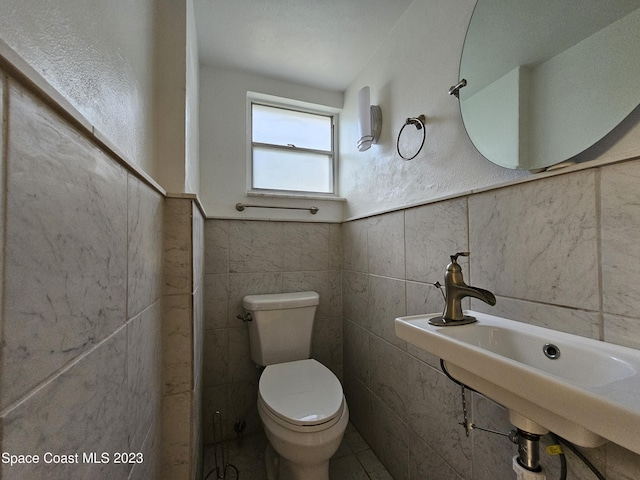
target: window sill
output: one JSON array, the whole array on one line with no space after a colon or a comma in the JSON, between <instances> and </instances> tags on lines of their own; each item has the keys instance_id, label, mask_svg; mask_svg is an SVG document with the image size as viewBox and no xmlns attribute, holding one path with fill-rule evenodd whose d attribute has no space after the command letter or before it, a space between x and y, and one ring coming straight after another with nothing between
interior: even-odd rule
<instances>
[{"instance_id":1,"label":"window sill","mask_svg":"<svg viewBox=\"0 0 640 480\"><path fill-rule=\"evenodd\" d=\"M274 198L297 199L322 200L331 201L346 202L347 198L335 196L329 195L319 195L299 193L285 193L263 192L250 191L245 194L249 197Z\"/></svg>"}]
</instances>

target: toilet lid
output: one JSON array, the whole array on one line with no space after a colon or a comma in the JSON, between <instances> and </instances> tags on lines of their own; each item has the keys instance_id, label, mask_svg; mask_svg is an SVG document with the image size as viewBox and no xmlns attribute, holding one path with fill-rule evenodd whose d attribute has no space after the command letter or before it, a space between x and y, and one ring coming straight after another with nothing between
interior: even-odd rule
<instances>
[{"instance_id":1,"label":"toilet lid","mask_svg":"<svg viewBox=\"0 0 640 480\"><path fill-rule=\"evenodd\" d=\"M330 370L315 360L311 359L268 365L263 372L259 384L259 393L266 407L276 415L287 422L297 425L317 425L327 422L340 413L343 402L343 394L341 384Z\"/></svg>"}]
</instances>

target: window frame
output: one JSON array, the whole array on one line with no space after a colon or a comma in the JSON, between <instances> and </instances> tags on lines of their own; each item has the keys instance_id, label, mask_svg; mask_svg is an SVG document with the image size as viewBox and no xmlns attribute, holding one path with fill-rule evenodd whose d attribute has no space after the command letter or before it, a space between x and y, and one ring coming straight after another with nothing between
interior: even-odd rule
<instances>
[{"instance_id":1,"label":"window frame","mask_svg":"<svg viewBox=\"0 0 640 480\"><path fill-rule=\"evenodd\" d=\"M338 112L330 107L324 107L284 98L248 93L247 97L247 166L246 185L248 194L253 195L317 198L337 198L337 181L338 175L337 132ZM271 150L287 152L297 152L326 155L330 157L330 180L331 192L321 192L313 191L258 188L253 186L253 156L254 146ZM269 107L326 117L330 118L331 126L331 147L330 151L258 142L253 142L253 104Z\"/></svg>"}]
</instances>

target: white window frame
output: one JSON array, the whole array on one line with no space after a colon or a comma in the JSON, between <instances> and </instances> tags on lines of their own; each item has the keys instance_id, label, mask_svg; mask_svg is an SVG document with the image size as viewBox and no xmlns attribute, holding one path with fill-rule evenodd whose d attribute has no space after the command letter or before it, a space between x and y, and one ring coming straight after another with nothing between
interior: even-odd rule
<instances>
[{"instance_id":1,"label":"white window frame","mask_svg":"<svg viewBox=\"0 0 640 480\"><path fill-rule=\"evenodd\" d=\"M248 195L261 196L275 196L317 198L337 198L338 158L337 148L338 142L337 135L338 109L322 106L274 96L248 92L247 97L247 165L246 186ZM255 104L329 117L331 122L332 148L331 152L294 147L286 147L273 145L272 148L285 151L291 149L303 152L330 154L331 158L331 192L320 192L293 190L253 188L253 149L254 143L252 137L253 124L252 119L252 106ZM269 146L269 144L255 143L259 146Z\"/></svg>"}]
</instances>

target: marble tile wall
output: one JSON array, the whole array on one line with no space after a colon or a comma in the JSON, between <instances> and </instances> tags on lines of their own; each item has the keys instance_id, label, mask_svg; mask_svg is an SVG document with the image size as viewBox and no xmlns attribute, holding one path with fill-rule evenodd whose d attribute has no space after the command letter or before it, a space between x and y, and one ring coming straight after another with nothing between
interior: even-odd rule
<instances>
[{"instance_id":1,"label":"marble tile wall","mask_svg":"<svg viewBox=\"0 0 640 480\"><path fill-rule=\"evenodd\" d=\"M494 308L476 300L466 304L474 309L640 349L640 193L640 159L551 177L343 224L343 304L344 382L352 420L396 480L433 478L440 480L512 480L511 460L515 447L503 437L475 430L468 439L459 423L462 419L460 389L441 374L438 359L399 340L393 333L393 320L396 316L442 311L442 295L431 283L442 280L450 254L469 249L472 257L460 259L467 282L494 291L498 302ZM613 443L584 452L610 480L630 480L640 477L640 457ZM511 430L503 408L480 396L468 396L471 418L479 425L503 431ZM593 478L574 456L569 456L569 475L579 480ZM543 462L549 478L559 477L558 461L543 454Z\"/></svg>"},{"instance_id":2,"label":"marble tile wall","mask_svg":"<svg viewBox=\"0 0 640 480\"><path fill-rule=\"evenodd\" d=\"M195 201L190 198L167 198L165 202L164 219L164 253L163 342L164 360L163 437L163 465L162 478L170 480L186 480L202 477L202 405L203 321L204 218Z\"/></svg>"},{"instance_id":3,"label":"marble tile wall","mask_svg":"<svg viewBox=\"0 0 640 480\"><path fill-rule=\"evenodd\" d=\"M39 462L12 466L0 462L0 477L6 480L30 478L158 479L160 469L161 359L161 332L162 196L125 170L21 84L0 72L3 103L2 143L2 209L4 295L2 309L0 353L0 445L3 453L39 455ZM142 463L114 464L114 452L140 452ZM110 454L110 463L85 463L82 455L94 452ZM45 453L65 455L79 463L46 462Z\"/></svg>"},{"instance_id":4,"label":"marble tile wall","mask_svg":"<svg viewBox=\"0 0 640 480\"><path fill-rule=\"evenodd\" d=\"M205 246L204 235L205 218L203 213L195 202L192 202L192 238L193 252L192 256L193 286L193 302L194 306L193 323L193 358L194 370L193 374L194 392L192 400L192 411L190 423L192 430L191 436L192 452L191 460L195 473L194 478L198 480L203 477L203 446L204 440L202 399L203 395L204 330L204 250Z\"/></svg>"},{"instance_id":5,"label":"marble tile wall","mask_svg":"<svg viewBox=\"0 0 640 480\"><path fill-rule=\"evenodd\" d=\"M220 411L223 435L227 439L236 436L232 426L237 418L244 418L247 424L246 433L258 431L260 427L256 409L258 370L250 357L247 326L235 317L245 313L241 304L243 296L250 294L273 293L313 290L320 294L320 303L316 315L312 351L312 355L342 378L342 289L341 285L342 251L341 225L321 223L224 220L210 219L205 222L204 355L203 388L205 444L213 442L214 412Z\"/></svg>"}]
</instances>

